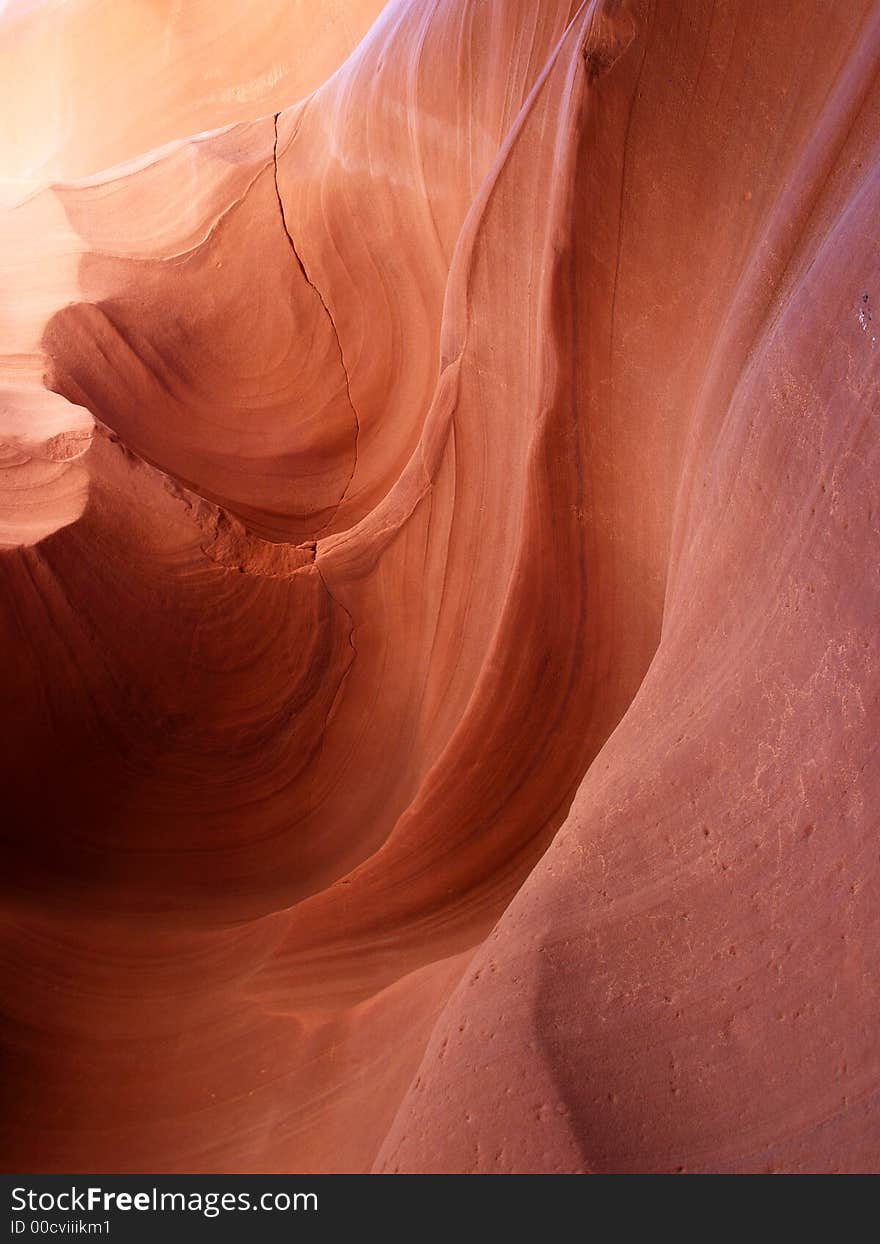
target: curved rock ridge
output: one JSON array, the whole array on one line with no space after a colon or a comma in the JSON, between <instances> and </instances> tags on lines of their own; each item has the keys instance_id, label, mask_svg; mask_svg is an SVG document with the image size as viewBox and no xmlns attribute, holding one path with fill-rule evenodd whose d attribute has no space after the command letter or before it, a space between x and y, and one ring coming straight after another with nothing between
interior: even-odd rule
<instances>
[{"instance_id":1,"label":"curved rock ridge","mask_svg":"<svg viewBox=\"0 0 880 1244\"><path fill-rule=\"evenodd\" d=\"M0 232L0 619L7 661L2 969L3 1169L57 1171L865 1171L879 1166L877 846L878 254L880 4L692 0L400 0L342 5L123 6L79 0L64 11L56 52L77 83L126 28L151 31L122 63L156 90L125 118L110 114L119 84L110 75L77 96L71 122L20 146L40 170L29 188L14 148L1 154L15 186ZM56 5L0 18L0 58L45 45ZM247 34L239 59L221 34Z\"/></svg>"}]
</instances>

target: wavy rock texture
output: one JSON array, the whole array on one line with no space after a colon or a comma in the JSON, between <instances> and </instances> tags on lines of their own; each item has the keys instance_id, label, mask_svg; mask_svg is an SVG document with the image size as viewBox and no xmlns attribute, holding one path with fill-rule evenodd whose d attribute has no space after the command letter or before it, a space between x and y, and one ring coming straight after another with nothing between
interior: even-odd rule
<instances>
[{"instance_id":1,"label":"wavy rock texture","mask_svg":"<svg viewBox=\"0 0 880 1244\"><path fill-rule=\"evenodd\" d=\"M51 10L5 19L2 56L53 37L81 88L70 129L54 127L49 145L67 176L175 140L108 172L18 195L3 217L0 598L6 704L2 1002L4 1168L87 1171L867 1171L880 1164L877 800L878 400L880 5L871 1L392 0L339 71L327 76L380 4L298 5L130 6L155 34L122 72L159 83L132 118L89 119L118 99L119 81L86 85L80 38L106 59L124 24L102 4L79 0L56 28ZM245 66L222 39L234 15L253 36ZM315 58L284 59L294 25Z\"/></svg>"}]
</instances>

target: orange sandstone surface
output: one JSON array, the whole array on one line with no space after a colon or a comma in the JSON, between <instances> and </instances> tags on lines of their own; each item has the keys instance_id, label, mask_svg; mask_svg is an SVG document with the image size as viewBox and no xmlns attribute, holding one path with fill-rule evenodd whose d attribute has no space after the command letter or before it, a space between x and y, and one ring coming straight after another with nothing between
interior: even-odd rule
<instances>
[{"instance_id":1,"label":"orange sandstone surface","mask_svg":"<svg viewBox=\"0 0 880 1244\"><path fill-rule=\"evenodd\" d=\"M415 0L13 3L0 16L3 110L13 120L0 141L0 626L3 666L0 1156L4 1170L403 1172L869 1171L880 1167L880 959L878 699L880 332L880 3L818 0Z\"/></svg>"}]
</instances>

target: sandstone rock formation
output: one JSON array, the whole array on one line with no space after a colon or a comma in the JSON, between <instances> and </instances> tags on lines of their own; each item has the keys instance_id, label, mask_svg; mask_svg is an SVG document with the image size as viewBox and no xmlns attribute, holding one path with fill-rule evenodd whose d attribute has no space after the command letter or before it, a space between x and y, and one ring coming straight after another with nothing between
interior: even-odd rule
<instances>
[{"instance_id":1,"label":"sandstone rock formation","mask_svg":"<svg viewBox=\"0 0 880 1244\"><path fill-rule=\"evenodd\" d=\"M5 78L19 121L3 151L6 207L0 228L0 609L4 662L3 1169L90 1171L864 1171L880 1164L877 654L878 555L880 3L815 0L394 0L345 4L118 5L82 0L0 18L0 55L38 71ZM48 45L70 76L71 120L36 120L31 97L53 72ZM138 89L124 118L116 66ZM223 39L234 22L247 55Z\"/></svg>"}]
</instances>

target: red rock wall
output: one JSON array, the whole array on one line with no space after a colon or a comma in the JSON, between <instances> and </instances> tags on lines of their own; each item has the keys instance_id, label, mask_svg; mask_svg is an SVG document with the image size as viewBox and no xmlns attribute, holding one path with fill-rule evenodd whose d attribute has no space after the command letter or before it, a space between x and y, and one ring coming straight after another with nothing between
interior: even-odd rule
<instances>
[{"instance_id":1,"label":"red rock wall","mask_svg":"<svg viewBox=\"0 0 880 1244\"><path fill-rule=\"evenodd\" d=\"M4 750L3 1149L7 1170L867 1171L877 1166L877 564L877 171L880 8L876 3L476 2L397 0L341 69L301 104L151 153L120 171L36 192L5 212L0 501L0 611L11 738Z\"/></svg>"}]
</instances>

